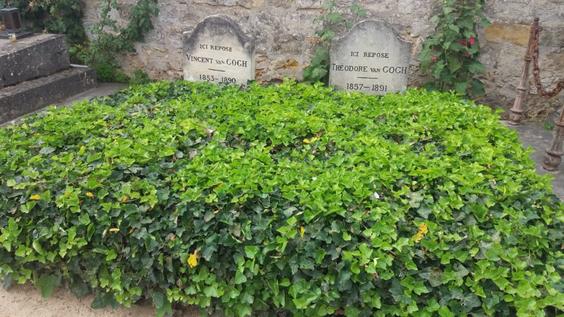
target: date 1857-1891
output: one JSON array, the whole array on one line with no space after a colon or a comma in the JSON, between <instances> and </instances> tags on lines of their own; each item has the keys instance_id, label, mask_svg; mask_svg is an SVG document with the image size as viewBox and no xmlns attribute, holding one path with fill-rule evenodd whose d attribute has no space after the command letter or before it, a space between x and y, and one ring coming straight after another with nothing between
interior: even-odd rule
<instances>
[{"instance_id":1,"label":"date 1857-1891","mask_svg":"<svg viewBox=\"0 0 564 317\"><path fill-rule=\"evenodd\" d=\"M346 85L346 89L349 90L360 91L367 90L377 92L387 92L388 88L387 85L377 85L379 84L368 85L361 83L347 83Z\"/></svg>"}]
</instances>

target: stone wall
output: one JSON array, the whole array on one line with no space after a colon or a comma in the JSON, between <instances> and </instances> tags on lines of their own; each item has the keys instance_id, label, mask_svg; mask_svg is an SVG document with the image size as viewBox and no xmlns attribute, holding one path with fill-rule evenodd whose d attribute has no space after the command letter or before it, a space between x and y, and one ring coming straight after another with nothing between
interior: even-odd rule
<instances>
[{"instance_id":1,"label":"stone wall","mask_svg":"<svg viewBox=\"0 0 564 317\"><path fill-rule=\"evenodd\" d=\"M184 60L182 45L184 34L191 31L197 23L209 15L218 14L228 15L238 22L245 32L256 39L257 49L257 80L264 82L278 81L286 77L301 79L303 68L308 64L316 41L315 32L317 25L313 19L320 14L322 0L159 0L160 14L155 19L155 29L147 37L145 42L137 44L137 52L122 59L122 64L128 72L140 67L155 79L181 79ZM541 66L545 85L553 84L560 77L564 77L564 0L487 0L487 15L493 23L483 31L480 38L483 50L482 60L488 68L484 76L487 86L487 96L483 101L506 108L510 107L518 84L529 33L529 25L535 15L540 17L543 28L541 43ZM430 18L441 3L437 0L359 0L360 4L368 10L368 18L381 19L395 27L405 39L413 43L413 71L410 77L410 85L416 85L425 80L418 74L416 57L424 38L434 30ZM530 116L549 111L564 100L561 95L548 102L533 95L529 102L531 107ZM85 22L87 29L97 20L99 0L85 0L86 13ZM113 15L124 24L127 20L130 8L137 0L119 0L120 10ZM352 0L338 0L338 5L348 6Z\"/></svg>"},{"instance_id":2,"label":"stone wall","mask_svg":"<svg viewBox=\"0 0 564 317\"><path fill-rule=\"evenodd\" d=\"M544 86L553 87L558 78L564 78L564 0L496 0L488 1L487 14L493 24L483 31L484 46L482 60L487 67L486 81L487 83L488 101L504 106L510 106L515 96L515 89L518 84L525 54L529 35L529 25L535 17L539 17L543 29L541 33L540 48L540 65ZM529 103L529 116L544 115L559 106L561 107L564 101L564 92L560 96L548 101L535 95L537 89L531 88L532 93Z\"/></svg>"}]
</instances>

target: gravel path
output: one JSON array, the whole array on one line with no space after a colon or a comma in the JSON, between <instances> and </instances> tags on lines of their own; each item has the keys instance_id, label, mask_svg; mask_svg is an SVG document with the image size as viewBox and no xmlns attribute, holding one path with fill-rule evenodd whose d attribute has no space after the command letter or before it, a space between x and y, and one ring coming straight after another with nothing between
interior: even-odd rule
<instances>
[{"instance_id":1,"label":"gravel path","mask_svg":"<svg viewBox=\"0 0 564 317\"><path fill-rule=\"evenodd\" d=\"M531 156L537 164L537 171L541 174L551 174L553 177L553 189L555 194L564 202L564 161L560 166L559 170L555 172L547 172L542 167L542 162L546 151L551 145L553 137L553 132L546 129L542 123L533 122L531 123L526 123L512 128L517 131L521 140L525 146L531 147L534 151Z\"/></svg>"}]
</instances>

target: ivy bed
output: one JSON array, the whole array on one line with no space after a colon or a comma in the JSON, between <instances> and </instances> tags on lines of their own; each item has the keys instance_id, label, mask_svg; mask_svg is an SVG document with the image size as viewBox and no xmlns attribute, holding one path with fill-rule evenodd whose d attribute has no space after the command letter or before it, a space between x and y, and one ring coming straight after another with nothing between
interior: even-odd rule
<instances>
[{"instance_id":1,"label":"ivy bed","mask_svg":"<svg viewBox=\"0 0 564 317\"><path fill-rule=\"evenodd\" d=\"M158 315L169 314L175 304L196 305L207 311L220 310L226 315L365 316L557 315L563 311L562 246L564 206L551 191L549 179L536 174L528 151L521 148L515 133L499 124L498 113L448 94L415 90L379 97L333 91L328 88L288 82L275 86L252 85L246 89L182 82L159 82L131 88L114 96L59 109L52 109L0 130L0 274L6 285L31 281L47 296L64 282L78 297L95 292L94 308L117 304L128 306L142 299L152 299Z\"/></svg>"}]
</instances>

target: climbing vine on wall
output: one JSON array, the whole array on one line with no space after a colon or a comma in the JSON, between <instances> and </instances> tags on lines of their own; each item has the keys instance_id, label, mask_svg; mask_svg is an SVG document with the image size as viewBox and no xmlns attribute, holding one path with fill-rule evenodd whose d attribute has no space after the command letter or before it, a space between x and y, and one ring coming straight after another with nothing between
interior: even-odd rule
<instances>
[{"instance_id":1,"label":"climbing vine on wall","mask_svg":"<svg viewBox=\"0 0 564 317\"><path fill-rule=\"evenodd\" d=\"M44 31L65 34L70 47L71 58L76 62L83 62L96 69L99 79L103 81L125 81L129 79L120 70L117 57L124 52L133 51L135 42L142 41L146 33L153 29L152 18L158 14L157 0L138 0L129 13L129 21L125 27L119 27L117 21L112 18L111 11L121 11L117 0L102 0L100 4L99 20L90 31L90 39L88 39L82 22L83 12L80 0L0 0L0 7L14 6L20 8L24 18L35 31Z\"/></svg>"},{"instance_id":2,"label":"climbing vine on wall","mask_svg":"<svg viewBox=\"0 0 564 317\"><path fill-rule=\"evenodd\" d=\"M315 20L321 25L320 30L316 32L318 39L318 43L309 66L304 69L304 81L313 83L318 82L328 83L329 76L330 56L330 46L332 39L339 34L349 30L358 19L366 16L366 10L355 1L351 5L347 11L338 6L336 0L326 0L323 5L323 14Z\"/></svg>"},{"instance_id":3,"label":"climbing vine on wall","mask_svg":"<svg viewBox=\"0 0 564 317\"><path fill-rule=\"evenodd\" d=\"M472 96L479 96L484 94L484 85L478 77L485 71L484 65L479 61L480 49L477 32L478 27L488 26L489 22L484 14L485 0L444 0L441 10L431 21L436 24L435 33L428 37L424 43L420 56L422 70L434 79L427 84L428 88L443 90L454 90L461 95Z\"/></svg>"},{"instance_id":4,"label":"climbing vine on wall","mask_svg":"<svg viewBox=\"0 0 564 317\"><path fill-rule=\"evenodd\" d=\"M136 42L143 41L146 33L153 29L151 18L157 15L159 11L156 0L138 0L135 6L131 9L129 21L125 27L119 27L117 23L111 16L112 10L119 10L117 0L103 0L100 6L100 18L97 24L92 28L92 40L84 57L85 62L94 67L97 71L98 77L103 81L123 81L124 74L116 70L119 66L116 60L116 56L125 52L134 51L134 45Z\"/></svg>"}]
</instances>

